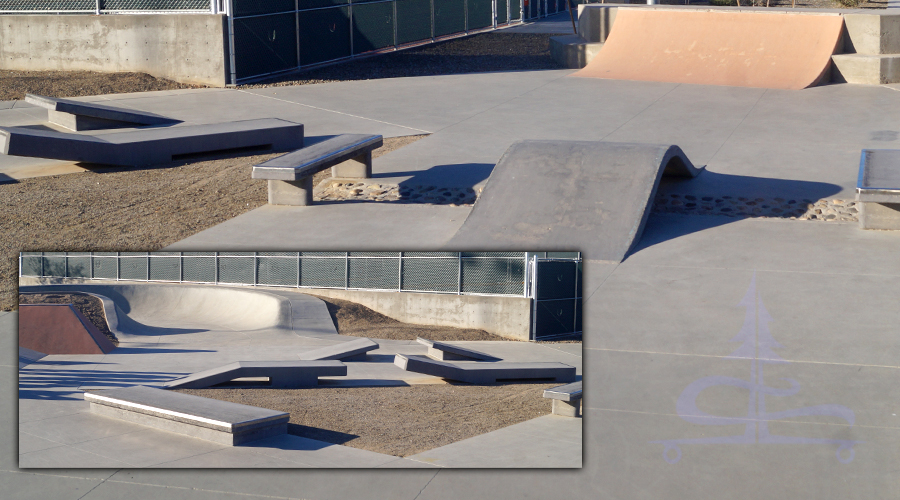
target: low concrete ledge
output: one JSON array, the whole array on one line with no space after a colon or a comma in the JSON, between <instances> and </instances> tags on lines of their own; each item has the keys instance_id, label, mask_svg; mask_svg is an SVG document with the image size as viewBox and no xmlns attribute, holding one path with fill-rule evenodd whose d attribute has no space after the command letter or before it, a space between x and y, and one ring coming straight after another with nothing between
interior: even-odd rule
<instances>
[{"instance_id":1,"label":"low concrete ledge","mask_svg":"<svg viewBox=\"0 0 900 500\"><path fill-rule=\"evenodd\" d=\"M545 390L542 397L552 399L552 413L558 415L572 417L581 417L582 388L582 381L578 381L573 383Z\"/></svg>"},{"instance_id":2,"label":"low concrete ledge","mask_svg":"<svg viewBox=\"0 0 900 500\"><path fill-rule=\"evenodd\" d=\"M353 361L364 361L367 357L367 352L377 349L380 345L368 338L362 338L305 352L298 355L301 360L330 360Z\"/></svg>"},{"instance_id":3,"label":"low concrete ledge","mask_svg":"<svg viewBox=\"0 0 900 500\"><path fill-rule=\"evenodd\" d=\"M889 230L900 230L900 150L875 150L868 149L862 150L861 155L856 198L859 203L859 224L862 229Z\"/></svg>"},{"instance_id":4,"label":"low concrete ledge","mask_svg":"<svg viewBox=\"0 0 900 500\"><path fill-rule=\"evenodd\" d=\"M500 359L481 352L430 340L418 337L416 342L428 346L428 356L438 360L500 361Z\"/></svg>"},{"instance_id":5,"label":"low concrete ledge","mask_svg":"<svg viewBox=\"0 0 900 500\"><path fill-rule=\"evenodd\" d=\"M876 85L896 83L900 82L900 54L836 54L832 56L833 68L831 77L832 81L839 83L864 84Z\"/></svg>"},{"instance_id":6,"label":"low concrete ledge","mask_svg":"<svg viewBox=\"0 0 900 500\"><path fill-rule=\"evenodd\" d=\"M485 363L452 363L434 360L427 357L413 355L407 356L396 354L394 364L405 370L473 384L492 384L505 381L522 380L549 380L563 382L570 382L576 379L576 369L571 366L555 362L539 362L523 363L507 362Z\"/></svg>"},{"instance_id":7,"label":"low concrete ledge","mask_svg":"<svg viewBox=\"0 0 900 500\"><path fill-rule=\"evenodd\" d=\"M90 403L91 411L98 414L189 436L228 445L236 445L285 433L290 414L256 407L172 392L144 386L135 386L126 388L85 392L84 399Z\"/></svg>"},{"instance_id":8,"label":"low concrete ledge","mask_svg":"<svg viewBox=\"0 0 900 500\"><path fill-rule=\"evenodd\" d=\"M48 110L48 121L74 131L93 130L154 125L166 125L178 123L180 121L150 113L130 110L88 102L83 102L36 95L26 93L24 101Z\"/></svg>"},{"instance_id":9,"label":"low concrete ledge","mask_svg":"<svg viewBox=\"0 0 900 500\"><path fill-rule=\"evenodd\" d=\"M184 388L205 388L232 381L237 378L268 377L272 388L293 388L314 387L318 385L318 376L346 376L348 367L339 361L327 360L329 361L271 361L251 362L241 361L199 372L166 383L162 386L169 389Z\"/></svg>"}]
</instances>

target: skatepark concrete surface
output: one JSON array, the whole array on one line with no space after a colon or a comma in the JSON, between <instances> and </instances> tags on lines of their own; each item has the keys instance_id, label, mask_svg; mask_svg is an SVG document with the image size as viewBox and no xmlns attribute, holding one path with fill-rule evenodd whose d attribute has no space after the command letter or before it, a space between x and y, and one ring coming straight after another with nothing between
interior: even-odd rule
<instances>
[{"instance_id":1,"label":"skatepark concrete surface","mask_svg":"<svg viewBox=\"0 0 900 500\"><path fill-rule=\"evenodd\" d=\"M618 499L689 499L900 498L900 366L897 362L897 326L900 322L900 233L861 230L853 223L651 213L641 239L622 261L596 258L594 228L584 228L584 375L583 462L580 470L384 471L142 471L111 463L96 469L19 470L14 434L16 370L10 353L3 363L5 432L2 481L15 498L116 498L166 495L171 498L398 498L424 500L459 498L517 499L555 497ZM188 121L223 120L238 113L304 122L308 136L374 132L386 136L430 132L430 136L374 161L374 182L482 187L504 152L517 140L585 140L678 145L703 173L690 181L662 181L660 193L761 198L854 199L860 149L891 149L899 144L900 86L827 85L798 91L571 78L566 70L392 79L268 89L179 91L103 98L116 103ZM308 207L262 207L173 245L177 250L436 250L453 238L470 208L362 203L332 203ZM285 355L283 348L153 344L160 367L137 365L120 375L128 351L111 353L98 362L45 358L22 369L38 399L19 399L19 413L40 414L44 421L19 429L54 433L50 418L76 419L81 401L64 399L84 384L132 383L128 373L158 379L250 353L256 356ZM437 464L454 464L454 450L478 451L485 464L494 458L503 431L484 435L484 447L462 441L433 454ZM49 449L71 449L36 434L19 443L19 453L56 457ZM41 121L38 110L22 107L0 111L0 124ZM14 351L15 313L0 316L6 352ZM471 348L501 357L500 346L477 344ZM532 347L565 352L565 343ZM531 421L522 435L544 423ZM189 361L171 362L171 351ZM413 465L407 460L378 465Z\"/></svg>"},{"instance_id":2,"label":"skatepark concrete surface","mask_svg":"<svg viewBox=\"0 0 900 500\"><path fill-rule=\"evenodd\" d=\"M427 466L431 464L288 435L260 440L237 449L90 413L83 391L140 385L162 387L171 380L238 361L296 361L302 352L357 339L338 335L322 300L293 291L171 284L133 284L117 283L22 287L29 291L81 291L101 296L108 317L116 318L109 327L121 341L118 348L106 355L47 355L19 369L19 467L28 469L62 467L93 468L174 467L197 468L244 467L327 467L354 468ZM520 467L523 449L543 460L528 467L579 467L581 463L581 426L551 418L541 440L530 439L536 430L529 426L484 435L486 443L483 456L464 447L464 452L447 451L445 461L432 464L448 467ZM428 347L414 341L377 340L379 348L368 353L366 361L346 362L348 376L322 376L321 387L366 387L445 383L443 379L402 370L393 364L395 354L425 354ZM456 342L452 345L471 346L507 361L558 361L575 367L580 375L581 345L561 344L552 347L534 343L499 342ZM504 460L494 455L500 445L516 451Z\"/></svg>"}]
</instances>

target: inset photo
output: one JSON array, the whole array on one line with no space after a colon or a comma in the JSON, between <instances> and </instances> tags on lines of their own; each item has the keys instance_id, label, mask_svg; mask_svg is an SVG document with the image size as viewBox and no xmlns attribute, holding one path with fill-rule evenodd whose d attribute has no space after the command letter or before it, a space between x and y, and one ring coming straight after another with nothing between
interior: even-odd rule
<instances>
[{"instance_id":1,"label":"inset photo","mask_svg":"<svg viewBox=\"0 0 900 500\"><path fill-rule=\"evenodd\" d=\"M24 252L19 255L19 468L386 468L409 467L489 468L582 468L582 257L580 252L408 252Z\"/></svg>"}]
</instances>

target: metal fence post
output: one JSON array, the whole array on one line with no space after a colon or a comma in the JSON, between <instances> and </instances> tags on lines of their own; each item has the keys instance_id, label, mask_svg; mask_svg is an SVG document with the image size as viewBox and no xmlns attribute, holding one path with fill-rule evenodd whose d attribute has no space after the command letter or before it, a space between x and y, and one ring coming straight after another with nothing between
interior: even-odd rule
<instances>
[{"instance_id":1,"label":"metal fence post","mask_svg":"<svg viewBox=\"0 0 900 500\"><path fill-rule=\"evenodd\" d=\"M151 256L150 252L147 252L147 260L146 277L146 281L150 282L150 264Z\"/></svg>"},{"instance_id":2,"label":"metal fence post","mask_svg":"<svg viewBox=\"0 0 900 500\"><path fill-rule=\"evenodd\" d=\"M69 271L68 260L68 252L63 252L64 254L64 278L68 278Z\"/></svg>"},{"instance_id":3,"label":"metal fence post","mask_svg":"<svg viewBox=\"0 0 900 500\"><path fill-rule=\"evenodd\" d=\"M402 291L403 286L403 252L399 252L398 267L398 292Z\"/></svg>"},{"instance_id":4,"label":"metal fence post","mask_svg":"<svg viewBox=\"0 0 900 500\"><path fill-rule=\"evenodd\" d=\"M95 15L100 15L100 0L95 0Z\"/></svg>"},{"instance_id":5,"label":"metal fence post","mask_svg":"<svg viewBox=\"0 0 900 500\"><path fill-rule=\"evenodd\" d=\"M218 284L219 280L219 252L214 252L214 284Z\"/></svg>"},{"instance_id":6,"label":"metal fence post","mask_svg":"<svg viewBox=\"0 0 900 500\"><path fill-rule=\"evenodd\" d=\"M21 278L22 276L22 263L23 261L22 252L20 252L18 262L19 260L19 270L18 277Z\"/></svg>"},{"instance_id":7,"label":"metal fence post","mask_svg":"<svg viewBox=\"0 0 900 500\"><path fill-rule=\"evenodd\" d=\"M89 255L89 259L90 273L89 275L92 280L94 279L94 252L90 252Z\"/></svg>"},{"instance_id":8,"label":"metal fence post","mask_svg":"<svg viewBox=\"0 0 900 500\"><path fill-rule=\"evenodd\" d=\"M457 252L458 260L458 265L457 288L457 295L461 295L462 287L462 252Z\"/></svg>"},{"instance_id":9,"label":"metal fence post","mask_svg":"<svg viewBox=\"0 0 900 500\"><path fill-rule=\"evenodd\" d=\"M345 254L345 284L344 288L345 290L349 288L349 252L344 252Z\"/></svg>"},{"instance_id":10,"label":"metal fence post","mask_svg":"<svg viewBox=\"0 0 900 500\"><path fill-rule=\"evenodd\" d=\"M259 257L258 256L258 252L254 252L253 265L253 284L255 287L258 283L258 267L259 263L258 261Z\"/></svg>"},{"instance_id":11,"label":"metal fence post","mask_svg":"<svg viewBox=\"0 0 900 500\"><path fill-rule=\"evenodd\" d=\"M234 15L233 0L227 0L226 7L227 11L226 12L227 19L229 52L230 72L230 82L232 85L236 85L236 63L235 52L234 19Z\"/></svg>"},{"instance_id":12,"label":"metal fence post","mask_svg":"<svg viewBox=\"0 0 900 500\"><path fill-rule=\"evenodd\" d=\"M115 260L116 262L116 281L120 281L120 252L116 252Z\"/></svg>"},{"instance_id":13,"label":"metal fence post","mask_svg":"<svg viewBox=\"0 0 900 500\"><path fill-rule=\"evenodd\" d=\"M299 252L297 254L297 287L300 288L301 284L302 254L303 253Z\"/></svg>"}]
</instances>

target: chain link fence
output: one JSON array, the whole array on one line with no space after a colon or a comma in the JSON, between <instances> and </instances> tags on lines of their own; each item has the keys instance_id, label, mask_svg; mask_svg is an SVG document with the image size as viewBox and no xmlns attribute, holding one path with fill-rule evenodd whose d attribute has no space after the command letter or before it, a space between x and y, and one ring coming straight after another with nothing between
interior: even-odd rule
<instances>
[{"instance_id":1,"label":"chain link fence","mask_svg":"<svg viewBox=\"0 0 900 500\"><path fill-rule=\"evenodd\" d=\"M0 0L0 13L44 13L48 14L79 13L109 14L114 13L138 13L161 12L198 13L217 13L221 0L57 0Z\"/></svg>"}]
</instances>

